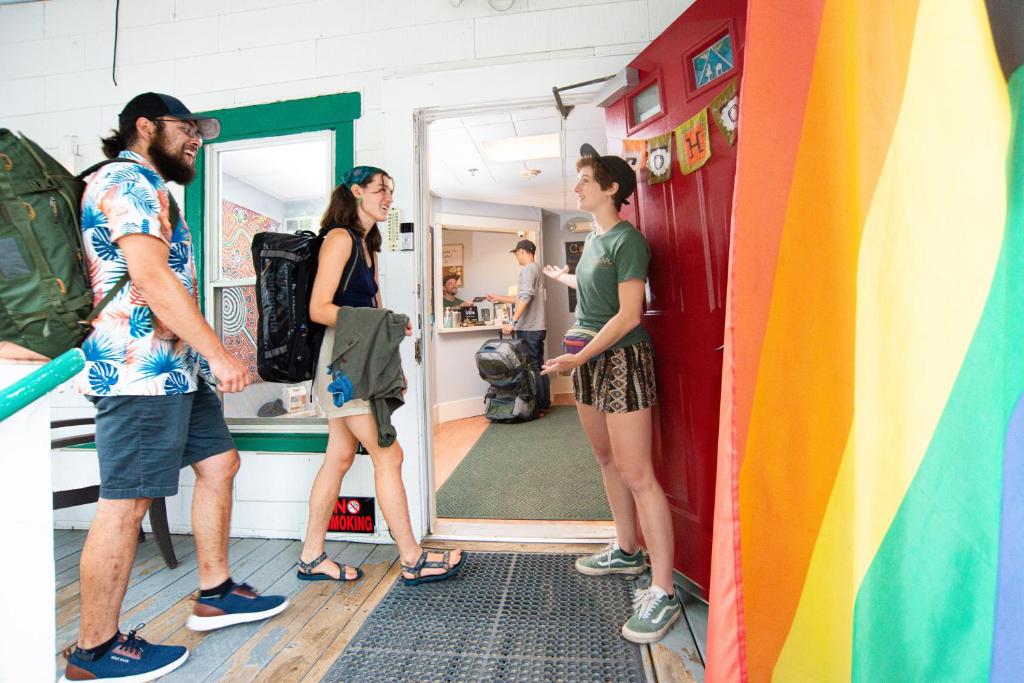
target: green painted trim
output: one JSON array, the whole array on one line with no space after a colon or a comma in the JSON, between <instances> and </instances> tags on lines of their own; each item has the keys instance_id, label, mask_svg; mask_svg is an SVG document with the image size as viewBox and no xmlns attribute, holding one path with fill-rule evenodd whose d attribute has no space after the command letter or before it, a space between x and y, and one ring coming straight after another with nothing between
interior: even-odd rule
<instances>
[{"instance_id":1,"label":"green painted trim","mask_svg":"<svg viewBox=\"0 0 1024 683\"><path fill-rule=\"evenodd\" d=\"M361 116L361 95L357 93L341 93L317 97L201 112L201 115L216 117L221 121L221 134L213 144L326 130L335 132L335 146L334 181L339 182L342 175L354 165L354 120ZM199 284L201 309L205 307L205 194L206 148L200 149L196 164L196 176L185 193L185 218L192 234L194 252L201 256L196 259L197 280Z\"/></svg>"},{"instance_id":2,"label":"green painted trim","mask_svg":"<svg viewBox=\"0 0 1024 683\"><path fill-rule=\"evenodd\" d=\"M341 93L317 97L201 112L205 116L217 117L221 123L221 135L211 144L330 130L334 132L334 182L338 183L344 173L354 166L354 120L361 116L361 95L357 93ZM185 194L184 208L186 221L192 234L201 309L205 310L205 232L207 223L205 214L206 148L201 147L196 163L196 175ZM248 451L322 453L326 448L326 434L265 434L239 433L234 435L238 449Z\"/></svg>"},{"instance_id":3,"label":"green painted trim","mask_svg":"<svg viewBox=\"0 0 1024 683\"><path fill-rule=\"evenodd\" d=\"M252 451L282 453L322 453L326 452L327 434L300 433L296 434L247 433L234 433L232 436L238 450L252 452ZM97 445L93 442L68 447L74 449L95 450Z\"/></svg>"},{"instance_id":4,"label":"green painted trim","mask_svg":"<svg viewBox=\"0 0 1024 683\"><path fill-rule=\"evenodd\" d=\"M41 367L0 391L0 422L6 419L78 374L85 367L85 358L81 348L74 348L58 356Z\"/></svg>"}]
</instances>

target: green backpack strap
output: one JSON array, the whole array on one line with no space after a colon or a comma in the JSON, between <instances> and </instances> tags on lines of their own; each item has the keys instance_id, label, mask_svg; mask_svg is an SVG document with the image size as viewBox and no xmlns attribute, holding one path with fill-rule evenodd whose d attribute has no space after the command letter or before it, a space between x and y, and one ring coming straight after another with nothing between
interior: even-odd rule
<instances>
[{"instance_id":1,"label":"green backpack strap","mask_svg":"<svg viewBox=\"0 0 1024 683\"><path fill-rule=\"evenodd\" d=\"M108 291L86 318L81 322L89 327L102 311L124 287L129 282L129 274L125 272L110 291ZM88 168L77 176L78 180L83 180L103 167L112 163L139 163L133 160L117 158L102 161ZM174 196L168 191L169 206L168 210L170 223L173 229L180 219L180 209Z\"/></svg>"}]
</instances>

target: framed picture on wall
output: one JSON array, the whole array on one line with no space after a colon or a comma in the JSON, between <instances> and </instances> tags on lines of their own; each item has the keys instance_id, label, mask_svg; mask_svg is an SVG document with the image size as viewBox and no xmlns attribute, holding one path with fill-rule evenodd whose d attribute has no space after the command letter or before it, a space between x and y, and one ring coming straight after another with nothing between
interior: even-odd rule
<instances>
[{"instance_id":1,"label":"framed picture on wall","mask_svg":"<svg viewBox=\"0 0 1024 683\"><path fill-rule=\"evenodd\" d=\"M458 277L457 284L460 288L464 286L463 273L463 244L442 245L442 260L441 264L442 276L442 282L452 276Z\"/></svg>"}]
</instances>

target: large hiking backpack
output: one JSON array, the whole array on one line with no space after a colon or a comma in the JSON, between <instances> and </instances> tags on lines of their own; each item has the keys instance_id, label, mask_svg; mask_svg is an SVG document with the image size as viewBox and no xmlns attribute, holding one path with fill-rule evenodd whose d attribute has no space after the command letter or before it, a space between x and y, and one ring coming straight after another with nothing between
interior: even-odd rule
<instances>
[{"instance_id":1,"label":"large hiking backpack","mask_svg":"<svg viewBox=\"0 0 1024 683\"><path fill-rule=\"evenodd\" d=\"M491 422L514 423L536 419L539 413L538 390L540 382L539 372L530 361L525 341L518 339L493 339L485 342L474 355L480 377L490 385L485 397L485 415Z\"/></svg>"},{"instance_id":2,"label":"large hiking backpack","mask_svg":"<svg viewBox=\"0 0 1024 683\"><path fill-rule=\"evenodd\" d=\"M77 176L73 175L35 143L6 129L0 129L0 341L13 343L31 351L51 358L80 344L89 330L91 322L128 280L127 273L94 309L83 255L80 216L81 199L85 188L84 178L108 163L137 163L127 159L110 159L96 164ZM171 221L177 222L178 208L171 197Z\"/></svg>"},{"instance_id":3,"label":"large hiking backpack","mask_svg":"<svg viewBox=\"0 0 1024 683\"><path fill-rule=\"evenodd\" d=\"M323 238L309 231L295 233L261 232L252 239L252 253L256 275L256 294L258 314L257 335L257 372L264 381L290 383L309 380L314 377L317 357L325 330L324 326L311 321L309 314L310 297L317 270L319 252ZM342 280L346 288L354 270L355 260L350 257Z\"/></svg>"}]
</instances>

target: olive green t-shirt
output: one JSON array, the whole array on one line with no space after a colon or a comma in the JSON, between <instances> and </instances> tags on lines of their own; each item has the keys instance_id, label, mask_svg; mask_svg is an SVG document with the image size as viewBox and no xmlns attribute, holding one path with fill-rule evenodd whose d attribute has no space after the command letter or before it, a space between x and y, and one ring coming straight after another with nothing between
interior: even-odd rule
<instances>
[{"instance_id":1,"label":"olive green t-shirt","mask_svg":"<svg viewBox=\"0 0 1024 683\"><path fill-rule=\"evenodd\" d=\"M581 257L576 267L577 292L576 322L578 326L598 332L619 310L618 284L633 279L646 280L650 254L648 245L642 234L628 221L622 221L603 234L592 232L587 236ZM648 339L647 331L640 324L610 348L617 349Z\"/></svg>"},{"instance_id":2,"label":"olive green t-shirt","mask_svg":"<svg viewBox=\"0 0 1024 683\"><path fill-rule=\"evenodd\" d=\"M460 305L465 302L457 297L453 297L453 299L449 301L449 300L442 298L444 309L455 307Z\"/></svg>"}]
</instances>

